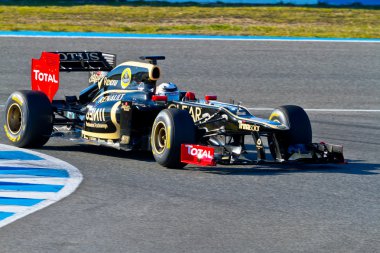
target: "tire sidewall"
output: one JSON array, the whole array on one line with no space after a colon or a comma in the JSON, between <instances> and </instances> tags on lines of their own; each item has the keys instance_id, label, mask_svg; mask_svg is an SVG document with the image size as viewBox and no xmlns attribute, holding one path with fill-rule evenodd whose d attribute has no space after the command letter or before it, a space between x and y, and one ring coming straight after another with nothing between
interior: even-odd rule
<instances>
[{"instance_id":1,"label":"tire sidewall","mask_svg":"<svg viewBox=\"0 0 380 253\"><path fill-rule=\"evenodd\" d=\"M290 130L283 130L275 133L277 142L280 149L280 152L285 160L289 159L288 146L296 144L307 144L311 143L312 139L312 133L311 124L309 119L305 111L301 107L293 105L285 105L277 108L270 114L269 120L279 122L287 126ZM269 148L274 159L276 154L274 145L273 144ZM269 135L268 141L273 143L274 142L273 138Z\"/></svg>"},{"instance_id":2,"label":"tire sidewall","mask_svg":"<svg viewBox=\"0 0 380 253\"><path fill-rule=\"evenodd\" d=\"M282 131L277 134L280 138L288 144L307 144L311 143L312 139L312 135L311 124L309 119L305 111L301 107L293 105L284 105L286 106L281 106L275 109L270 115L269 120L273 121L277 121L287 126L288 126L289 130Z\"/></svg>"},{"instance_id":3,"label":"tire sidewall","mask_svg":"<svg viewBox=\"0 0 380 253\"><path fill-rule=\"evenodd\" d=\"M158 162L168 160L172 152L171 151L172 148L177 148L172 146L173 144L173 130L175 129L172 129L173 124L173 120L169 116L167 113L160 113L154 122L152 129L151 145L153 154L155 158ZM166 129L166 139L169 140L168 143L162 152L158 152L158 151L155 145L155 138L154 133L159 124L160 124L163 123Z\"/></svg>"},{"instance_id":4,"label":"tire sidewall","mask_svg":"<svg viewBox=\"0 0 380 253\"><path fill-rule=\"evenodd\" d=\"M51 104L49 100L45 94L39 91L24 90L20 91L17 91L11 94L6 103L5 120L4 129L7 137L14 146L21 147L28 147L37 148L43 146L48 140L52 132L53 120L53 114ZM10 107L15 104L21 109L21 124L20 131L16 133L11 132L8 121Z\"/></svg>"},{"instance_id":5,"label":"tire sidewall","mask_svg":"<svg viewBox=\"0 0 380 253\"><path fill-rule=\"evenodd\" d=\"M196 129L193 120L188 111L171 108L172 109L166 109L161 111L156 118L153 124L151 138L151 144L153 155L156 161L161 165L168 168L183 168L186 164L180 161L181 148L181 144L194 144L196 141ZM156 152L158 151L155 145L156 136L155 135L156 127L160 124L164 124L166 128L166 140L167 140L165 148L162 152Z\"/></svg>"},{"instance_id":6,"label":"tire sidewall","mask_svg":"<svg viewBox=\"0 0 380 253\"><path fill-rule=\"evenodd\" d=\"M14 145L19 146L23 146L23 144L28 142L30 135L26 134L27 132L28 134L29 122L29 115L28 104L23 95L19 92L14 92L8 99L6 104L5 117L5 122L4 127L5 133L8 138ZM20 107L21 111L21 127L19 132L17 133L13 133L10 128L8 122L8 120L10 109L14 104L18 105Z\"/></svg>"},{"instance_id":7,"label":"tire sidewall","mask_svg":"<svg viewBox=\"0 0 380 253\"><path fill-rule=\"evenodd\" d=\"M288 115L283 111L281 107L277 108L275 108L271 114L269 118L269 120L278 122L283 124L290 128L291 127L289 122Z\"/></svg>"}]
</instances>

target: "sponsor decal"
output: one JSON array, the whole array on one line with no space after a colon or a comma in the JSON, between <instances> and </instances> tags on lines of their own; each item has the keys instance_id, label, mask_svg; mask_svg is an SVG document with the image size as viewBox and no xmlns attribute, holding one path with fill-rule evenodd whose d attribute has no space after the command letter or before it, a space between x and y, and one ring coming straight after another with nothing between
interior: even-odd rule
<instances>
[{"instance_id":1,"label":"sponsor decal","mask_svg":"<svg viewBox=\"0 0 380 253\"><path fill-rule=\"evenodd\" d=\"M96 52L61 52L60 54L59 52L60 60L63 61L76 61L80 60L91 61L99 61L100 59L100 53Z\"/></svg>"},{"instance_id":2,"label":"sponsor decal","mask_svg":"<svg viewBox=\"0 0 380 253\"><path fill-rule=\"evenodd\" d=\"M108 127L108 125L107 124L99 123L92 123L86 122L86 127L99 128L103 129L107 129Z\"/></svg>"},{"instance_id":3,"label":"sponsor decal","mask_svg":"<svg viewBox=\"0 0 380 253\"><path fill-rule=\"evenodd\" d=\"M52 74L44 73L39 70L33 70L34 76L34 80L42 81L43 82L54 83L58 84L58 81L55 74Z\"/></svg>"},{"instance_id":4,"label":"sponsor decal","mask_svg":"<svg viewBox=\"0 0 380 253\"><path fill-rule=\"evenodd\" d=\"M36 90L44 92L51 101L55 95L59 87L59 69L60 63L58 54L53 53L42 52L40 59L32 59L32 65L31 78L32 90Z\"/></svg>"},{"instance_id":5,"label":"sponsor decal","mask_svg":"<svg viewBox=\"0 0 380 253\"><path fill-rule=\"evenodd\" d=\"M260 131L260 126L254 125L243 123L244 122L240 120L238 121L239 127L239 129L250 131Z\"/></svg>"},{"instance_id":6,"label":"sponsor decal","mask_svg":"<svg viewBox=\"0 0 380 253\"><path fill-rule=\"evenodd\" d=\"M103 71L92 71L94 72L90 72L89 83L95 83L99 81L104 77L106 76L107 72Z\"/></svg>"},{"instance_id":7,"label":"sponsor decal","mask_svg":"<svg viewBox=\"0 0 380 253\"><path fill-rule=\"evenodd\" d=\"M20 135L16 136L17 137L14 137L10 134L6 125L4 125L4 128L6 135L10 141L15 142L19 141L20 139Z\"/></svg>"},{"instance_id":8,"label":"sponsor decal","mask_svg":"<svg viewBox=\"0 0 380 253\"><path fill-rule=\"evenodd\" d=\"M116 94L112 95L106 96L100 98L98 101L98 103L100 103L112 101L117 101L122 100L125 94Z\"/></svg>"},{"instance_id":9,"label":"sponsor decal","mask_svg":"<svg viewBox=\"0 0 380 253\"><path fill-rule=\"evenodd\" d=\"M103 82L105 86L117 86L118 80L112 80L105 78L104 77L104 82Z\"/></svg>"},{"instance_id":10,"label":"sponsor decal","mask_svg":"<svg viewBox=\"0 0 380 253\"><path fill-rule=\"evenodd\" d=\"M13 95L12 98L12 100L16 101L18 104L22 106L23 105L23 101L22 100L19 96L15 95Z\"/></svg>"},{"instance_id":11,"label":"sponsor decal","mask_svg":"<svg viewBox=\"0 0 380 253\"><path fill-rule=\"evenodd\" d=\"M185 144L185 146L187 149L187 154L190 154L191 156L195 156L199 159L207 158L211 159L214 157L212 156L211 155L211 150L203 149L204 148L199 148L195 147L192 145Z\"/></svg>"},{"instance_id":12,"label":"sponsor decal","mask_svg":"<svg viewBox=\"0 0 380 253\"><path fill-rule=\"evenodd\" d=\"M202 165L209 166L213 166L216 164L214 160L214 149L211 147L189 144L182 144L181 147L181 162L192 164Z\"/></svg>"},{"instance_id":13,"label":"sponsor decal","mask_svg":"<svg viewBox=\"0 0 380 253\"><path fill-rule=\"evenodd\" d=\"M91 121L105 121L105 108L92 108L87 112L86 116L86 120ZM88 125L87 122L86 125Z\"/></svg>"},{"instance_id":14,"label":"sponsor decal","mask_svg":"<svg viewBox=\"0 0 380 253\"><path fill-rule=\"evenodd\" d=\"M262 141L259 137L256 142L256 148L259 149L263 149L263 146Z\"/></svg>"},{"instance_id":15,"label":"sponsor decal","mask_svg":"<svg viewBox=\"0 0 380 253\"><path fill-rule=\"evenodd\" d=\"M121 77L121 86L123 89L127 88L131 81L131 69L129 68L127 68L122 72Z\"/></svg>"},{"instance_id":16,"label":"sponsor decal","mask_svg":"<svg viewBox=\"0 0 380 253\"><path fill-rule=\"evenodd\" d=\"M119 140L120 138L120 125L118 121L117 120L117 112L120 107L121 101L118 101L112 106L111 111L107 111L107 117L108 115L107 121L106 123L105 114L105 108L99 108L95 109L95 108L91 106L87 107L89 108L87 115L86 113L86 127L88 123L94 123L92 122L87 122L90 121L102 121L100 122L96 122L100 124L103 123L103 124L107 123L108 127L114 127L116 128L114 132L110 132L110 131L104 133L100 133L95 131L90 131L82 130L82 136L86 136L91 139L92 138L96 139L94 140L101 139L110 139ZM101 125L95 125L98 126L103 126Z\"/></svg>"},{"instance_id":17,"label":"sponsor decal","mask_svg":"<svg viewBox=\"0 0 380 253\"><path fill-rule=\"evenodd\" d=\"M177 108L183 110L187 110L192 117L194 122L197 121L206 116L207 115L202 114L202 108L200 107L191 106L180 104L172 104L167 108Z\"/></svg>"}]
</instances>

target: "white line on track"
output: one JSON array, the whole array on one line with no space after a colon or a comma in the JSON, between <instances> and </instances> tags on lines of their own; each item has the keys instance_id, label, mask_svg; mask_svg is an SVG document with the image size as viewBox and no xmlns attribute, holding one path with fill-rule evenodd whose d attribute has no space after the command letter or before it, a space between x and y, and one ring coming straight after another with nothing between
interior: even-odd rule
<instances>
[{"instance_id":1,"label":"white line on track","mask_svg":"<svg viewBox=\"0 0 380 253\"><path fill-rule=\"evenodd\" d=\"M76 35L25 35L22 34L18 35L5 34L7 35L0 35L0 37L13 37L30 38L28 37L37 38L53 38L76 39L121 39L152 40L187 40L210 41L254 41L287 42L314 42L347 43L380 43L380 40L351 39L329 39L307 38L266 38L262 37L256 38L235 38L232 36L231 38L225 37L214 37L216 38L206 36L204 37L188 36L190 37L180 37L172 36L174 37L146 36L136 36L125 34L125 36L118 36L90 35L86 36Z\"/></svg>"},{"instance_id":2,"label":"white line on track","mask_svg":"<svg viewBox=\"0 0 380 253\"><path fill-rule=\"evenodd\" d=\"M325 112L380 112L380 110L374 109L304 109L307 111Z\"/></svg>"},{"instance_id":3,"label":"white line on track","mask_svg":"<svg viewBox=\"0 0 380 253\"><path fill-rule=\"evenodd\" d=\"M32 208L29 206L24 206L8 205L0 205L0 211L3 212L11 212L15 213L20 212L24 212L29 210Z\"/></svg>"},{"instance_id":4,"label":"white line on track","mask_svg":"<svg viewBox=\"0 0 380 253\"><path fill-rule=\"evenodd\" d=\"M34 178L29 177L25 178L20 178L20 175L18 175L18 178L10 177L6 177L6 175L1 175L0 182L4 182L21 183L35 184L48 185L63 185L69 180L66 178L56 178L52 177Z\"/></svg>"},{"instance_id":5,"label":"white line on track","mask_svg":"<svg viewBox=\"0 0 380 253\"><path fill-rule=\"evenodd\" d=\"M16 198L38 199L57 200L62 199L54 192L42 192L22 191L0 191L0 195L1 197Z\"/></svg>"},{"instance_id":6,"label":"white line on track","mask_svg":"<svg viewBox=\"0 0 380 253\"><path fill-rule=\"evenodd\" d=\"M380 112L380 109L313 109L311 108L307 109L306 107L305 111L316 112ZM257 111L271 111L275 108L254 108L249 107L248 110Z\"/></svg>"}]
</instances>

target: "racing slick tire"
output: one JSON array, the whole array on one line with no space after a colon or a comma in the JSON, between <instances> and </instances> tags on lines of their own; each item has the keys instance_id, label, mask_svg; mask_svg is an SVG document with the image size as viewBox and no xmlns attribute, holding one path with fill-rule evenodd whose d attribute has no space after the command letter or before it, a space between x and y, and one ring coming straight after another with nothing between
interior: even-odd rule
<instances>
[{"instance_id":1,"label":"racing slick tire","mask_svg":"<svg viewBox=\"0 0 380 253\"><path fill-rule=\"evenodd\" d=\"M311 124L309 118L304 109L298 106L294 105L284 105L274 109L269 118L269 120L273 121L277 121L289 127L289 130L281 132L276 133L276 137L279 148L283 159L288 160L290 155L288 152L288 146L296 144L310 144L312 141L312 131ZM274 141L272 137L268 137L270 151L274 159L276 159L276 153Z\"/></svg>"},{"instance_id":2,"label":"racing slick tire","mask_svg":"<svg viewBox=\"0 0 380 253\"><path fill-rule=\"evenodd\" d=\"M19 147L38 148L43 146L49 139L52 131L53 113L50 101L46 95L40 91L24 90L18 91L11 94L6 103L5 114L5 120L4 129L7 137L15 146Z\"/></svg>"},{"instance_id":3,"label":"racing slick tire","mask_svg":"<svg viewBox=\"0 0 380 253\"><path fill-rule=\"evenodd\" d=\"M151 136L151 146L153 155L156 161L161 165L168 168L183 168L186 164L181 162L180 157L181 145L186 143L191 144L195 143L196 135L196 129L192 118L188 112L184 110L174 109L172 108L163 110L158 114L153 124Z\"/></svg>"}]
</instances>

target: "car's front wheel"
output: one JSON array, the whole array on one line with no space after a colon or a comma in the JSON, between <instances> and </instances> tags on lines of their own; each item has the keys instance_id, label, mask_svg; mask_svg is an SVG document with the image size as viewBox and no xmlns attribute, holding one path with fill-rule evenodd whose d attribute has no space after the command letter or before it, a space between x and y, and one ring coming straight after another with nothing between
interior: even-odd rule
<instances>
[{"instance_id":1,"label":"car's front wheel","mask_svg":"<svg viewBox=\"0 0 380 253\"><path fill-rule=\"evenodd\" d=\"M276 148L280 149L279 151L283 159L287 160L290 155L288 151L289 146L296 144L308 144L312 142L312 131L311 124L309 118L304 109L298 106L294 105L284 105L274 109L269 118L272 121L276 121L288 126L289 130L279 132L275 134L276 140L271 136L268 137L269 147L272 155L275 159L278 158L276 154ZM278 145L274 142L277 141Z\"/></svg>"},{"instance_id":2,"label":"car's front wheel","mask_svg":"<svg viewBox=\"0 0 380 253\"><path fill-rule=\"evenodd\" d=\"M188 112L184 110L174 109L165 109L158 114L153 124L151 135L151 146L154 158L162 166L170 168L183 168L186 164L180 162L180 156L181 144L191 144L195 143L196 133L196 129L192 118Z\"/></svg>"}]
</instances>

